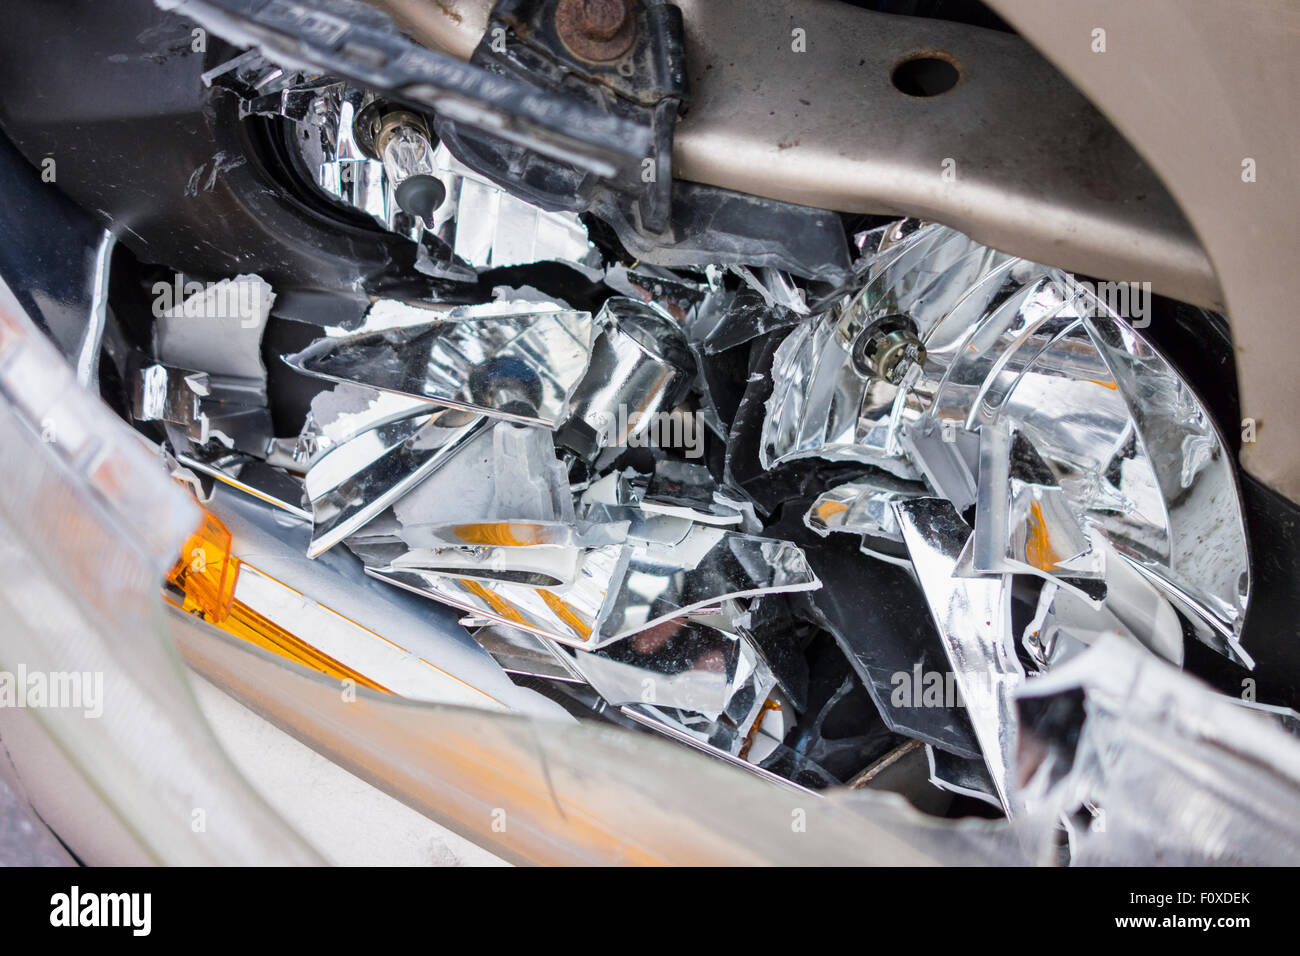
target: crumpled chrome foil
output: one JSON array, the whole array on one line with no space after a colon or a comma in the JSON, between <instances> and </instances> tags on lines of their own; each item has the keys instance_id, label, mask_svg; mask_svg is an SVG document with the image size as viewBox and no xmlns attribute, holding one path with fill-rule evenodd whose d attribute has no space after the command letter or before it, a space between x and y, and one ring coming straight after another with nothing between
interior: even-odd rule
<instances>
[{"instance_id":1,"label":"crumpled chrome foil","mask_svg":"<svg viewBox=\"0 0 1300 956\"><path fill-rule=\"evenodd\" d=\"M379 120L375 97L342 81L284 73L266 64L264 77L249 76L249 85L263 94L243 103L243 112L278 115L296 124L297 134L289 138L322 191L336 200L371 216L384 228L424 245L428 239L441 246L438 261L425 253L423 268L443 277L472 281L473 271L552 260L581 264L599 262L580 219L573 213L546 211L514 196L460 163L441 142L435 142L415 119L376 142ZM438 181L441 201L416 211L402 207L400 186L417 176Z\"/></svg>"},{"instance_id":2,"label":"crumpled chrome foil","mask_svg":"<svg viewBox=\"0 0 1300 956\"><path fill-rule=\"evenodd\" d=\"M599 260L588 239L586 229L576 214L546 211L512 195L464 166L440 143L434 152L435 175L446 186L446 200L433 213L429 228L451 247L456 256L478 269L491 269L543 261L561 261L583 266Z\"/></svg>"},{"instance_id":3,"label":"crumpled chrome foil","mask_svg":"<svg viewBox=\"0 0 1300 956\"><path fill-rule=\"evenodd\" d=\"M643 486L639 485L633 490L642 512L686 518L704 524L728 526L743 524L744 517L738 503L724 496L705 465L665 459L656 463L655 469Z\"/></svg>"},{"instance_id":4,"label":"crumpled chrome foil","mask_svg":"<svg viewBox=\"0 0 1300 956\"><path fill-rule=\"evenodd\" d=\"M1135 865L1158 861L1164 865L1293 864L1300 856L1300 742L1236 699L1222 696L1114 635L1052 672L1027 683L1016 697L1020 730L1016 789L1020 799L1040 818L1066 820L1071 863L1078 865Z\"/></svg>"},{"instance_id":5,"label":"crumpled chrome foil","mask_svg":"<svg viewBox=\"0 0 1300 956\"><path fill-rule=\"evenodd\" d=\"M670 545L643 541L582 550L570 584L543 587L480 575L459 577L415 564L376 563L377 551L354 546L372 575L489 620L514 626L568 645L589 649L602 647L619 639L729 599L773 592L807 590L819 586L798 548L787 542L745 535L703 525L692 525L684 538Z\"/></svg>"},{"instance_id":6,"label":"crumpled chrome foil","mask_svg":"<svg viewBox=\"0 0 1300 956\"><path fill-rule=\"evenodd\" d=\"M464 306L430 314L424 323L317 340L299 353L283 357L290 366L305 374L336 382L356 384L510 420L555 426L568 417L570 397L587 370L596 330L590 314L545 303L523 302ZM408 305L406 315L423 311Z\"/></svg>"},{"instance_id":7,"label":"crumpled chrome foil","mask_svg":"<svg viewBox=\"0 0 1300 956\"><path fill-rule=\"evenodd\" d=\"M497 289L480 305L378 298L358 331L335 329L284 361L320 385L297 437L272 435L259 349L272 298L262 297L255 327L224 328L225 344L167 317L133 395L136 418L162 423L179 473L202 491L201 474L291 515L309 556L348 566L415 608L454 607L485 660L567 708L639 731L649 729L785 787L869 786L890 756L911 748L910 787L941 807L971 799L996 806L1047 860L1064 829L1074 862L1135 862L1152 854L1217 862L1268 856L1252 813L1273 825L1299 777L1289 765L1262 772L1246 766L1276 752L1277 734L1254 748L1239 737L1249 725L1300 726L1289 708L1242 704L1178 682L1189 633L1238 662L1251 663L1239 640L1251 585L1243 519L1228 449L1185 382L1095 289L1063 273L990 250L951 230L906 219L861 235L853 276L829 292L761 263L681 269L603 262L577 221L542 213L459 167L447 151L389 117L383 163L336 128L338 155L320 167L340 196L446 258L439 277L478 283L477 270L545 260L568 262L564 282ZM335 109L316 122L357 122L371 102L321 80L310 97L290 83L266 109L303 124L323 99ZM436 177L447 197L418 222L394 208L396 186ZM570 303L553 295L576 275L591 284ZM1118 812L1136 851L1106 837ZM1230 772L1250 785L1232 793Z\"/></svg>"},{"instance_id":8,"label":"crumpled chrome foil","mask_svg":"<svg viewBox=\"0 0 1300 956\"><path fill-rule=\"evenodd\" d=\"M574 665L588 683L611 704L641 704L695 712L715 722L722 714L738 710L734 703L738 695L746 695L739 707L742 721L771 694L776 681L749 641L688 619L674 619L592 652L577 650L573 654Z\"/></svg>"},{"instance_id":9,"label":"crumpled chrome foil","mask_svg":"<svg viewBox=\"0 0 1300 956\"><path fill-rule=\"evenodd\" d=\"M977 282L1008 257L980 245L958 233L930 225L903 235L900 228L878 234L880 247L863 268L860 290L813 322L801 325L782 345L773 368L774 389L763 430L761 454L766 468L796 457L814 456L870 462L912 479L920 476L903 455L894 416L901 390L897 386L862 375L849 360L849 350L863 328L878 314L907 314L916 324L921 337L956 305Z\"/></svg>"},{"instance_id":10,"label":"crumpled chrome foil","mask_svg":"<svg viewBox=\"0 0 1300 956\"><path fill-rule=\"evenodd\" d=\"M1101 544L1110 545L1116 560L1135 569L1189 620L1196 637L1241 663L1252 663L1239 641L1251 585L1245 529L1229 451L1194 394L1135 328L1103 302L1096 291L1058 270L1005 256L939 225L898 225L872 235L876 249L863 268L865 285L812 322L798 326L777 351L760 451L765 467L807 456L867 462L907 479L922 479L961 510L980 499L972 551L974 573L1029 571L1072 584L1091 578L1101 582L1091 595L1098 600L1113 569L1104 565ZM924 353L891 382L864 368L862 357L873 333L885 321L906 321Z\"/></svg>"},{"instance_id":11,"label":"crumpled chrome foil","mask_svg":"<svg viewBox=\"0 0 1300 956\"><path fill-rule=\"evenodd\" d=\"M1026 677L1016 655L1011 631L1010 576L961 579L955 573L958 558L972 532L947 500L920 498L894 504L897 521L953 671L998 797L1009 815L1022 809L1009 783L1017 745L1014 694Z\"/></svg>"},{"instance_id":12,"label":"crumpled chrome foil","mask_svg":"<svg viewBox=\"0 0 1300 956\"><path fill-rule=\"evenodd\" d=\"M305 487L313 509L313 538L307 555L316 557L361 528L456 453L488 423L488 419L447 407L381 424L335 446L316 458L306 476Z\"/></svg>"},{"instance_id":13,"label":"crumpled chrome foil","mask_svg":"<svg viewBox=\"0 0 1300 956\"><path fill-rule=\"evenodd\" d=\"M610 297L603 306L597 320L602 333L591 349L589 365L572 398L572 412L558 434L559 443L592 460L605 448L629 446L667 417L668 426L684 427L684 420L671 418L670 409L681 400L696 370L683 331L664 309L656 305L622 297Z\"/></svg>"},{"instance_id":14,"label":"crumpled chrome foil","mask_svg":"<svg viewBox=\"0 0 1300 956\"><path fill-rule=\"evenodd\" d=\"M132 385L132 417L139 421L166 422L165 430L182 446L216 443L223 448L265 457L274 436L267 400L267 373L261 358L261 341L275 296L269 285L257 275L246 274L212 283L183 282L179 276L173 284L157 283L154 290L163 304L168 296L182 300L159 312L153 331L155 362L137 369Z\"/></svg>"},{"instance_id":15,"label":"crumpled chrome foil","mask_svg":"<svg viewBox=\"0 0 1300 956\"><path fill-rule=\"evenodd\" d=\"M832 532L850 533L902 542L903 538L893 508L894 502L929 496L924 484L898 481L886 473L837 486L821 494L805 516L805 525L822 536Z\"/></svg>"}]
</instances>

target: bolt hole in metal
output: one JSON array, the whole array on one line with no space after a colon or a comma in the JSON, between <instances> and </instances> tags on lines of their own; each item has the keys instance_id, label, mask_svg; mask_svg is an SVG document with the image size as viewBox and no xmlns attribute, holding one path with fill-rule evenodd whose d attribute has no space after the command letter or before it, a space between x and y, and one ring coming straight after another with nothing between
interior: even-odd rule
<instances>
[{"instance_id":1,"label":"bolt hole in metal","mask_svg":"<svg viewBox=\"0 0 1300 956\"><path fill-rule=\"evenodd\" d=\"M945 54L932 52L908 57L895 66L891 75L891 80L895 88L907 95L920 98L939 96L953 89L961 79L961 72L955 60Z\"/></svg>"}]
</instances>

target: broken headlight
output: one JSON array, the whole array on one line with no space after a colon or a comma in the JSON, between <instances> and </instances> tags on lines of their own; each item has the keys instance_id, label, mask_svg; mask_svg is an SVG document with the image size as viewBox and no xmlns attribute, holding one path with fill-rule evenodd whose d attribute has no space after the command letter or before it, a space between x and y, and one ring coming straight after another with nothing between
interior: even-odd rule
<instances>
[{"instance_id":1,"label":"broken headlight","mask_svg":"<svg viewBox=\"0 0 1300 956\"><path fill-rule=\"evenodd\" d=\"M116 316L89 351L119 386L108 398L205 511L162 584L171 605L279 658L380 697L595 724L667 739L799 796L894 790L934 816L1009 818L1018 829L989 832L1037 861L1065 846L1079 860L1126 859L1105 831L1193 858L1267 858L1272 849L1253 824L1226 850L1194 825L1159 833L1156 799L1234 813L1230 776L1262 752L1281 754L1250 808L1291 849L1298 843L1280 808L1299 785L1289 700L1243 701L1185 679L1180 667L1223 690L1255 668L1264 639L1248 628L1253 567L1233 450L1205 402L1147 329L1152 302L1142 286L1098 282L992 249L938 222L853 218L672 179L671 127L687 93L680 73L680 24L664 3L647 6L641 39L621 52L632 72L589 62L557 70L527 31L455 68L375 22L267 5L234 20L217 0L177 4L238 46L214 48L199 81L245 135L259 190L292 200L294 216L266 224L282 257L227 249L238 268L198 270L125 252L117 263ZM1164 792L1142 770L1147 754L1218 749L1198 790L1189 772ZM194 198L241 165L241 153L190 174ZM333 243L313 266L314 247L282 223L308 223ZM1155 742L1140 729L1165 699L1172 709ZM1195 718L1198 707L1223 717L1219 729ZM538 11L512 3L516 26Z\"/></svg>"}]
</instances>

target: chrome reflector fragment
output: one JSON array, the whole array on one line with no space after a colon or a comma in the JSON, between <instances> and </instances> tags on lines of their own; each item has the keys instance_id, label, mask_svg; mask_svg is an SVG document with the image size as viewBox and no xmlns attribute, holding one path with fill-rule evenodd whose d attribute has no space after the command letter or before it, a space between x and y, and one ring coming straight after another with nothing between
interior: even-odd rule
<instances>
[{"instance_id":1,"label":"chrome reflector fragment","mask_svg":"<svg viewBox=\"0 0 1300 956\"><path fill-rule=\"evenodd\" d=\"M570 397L587 369L596 330L590 314L543 303L529 302L457 307L419 324L317 340L301 352L284 357L287 363L302 373L331 381L364 385L388 392L520 422L556 426L568 417Z\"/></svg>"},{"instance_id":2,"label":"chrome reflector fragment","mask_svg":"<svg viewBox=\"0 0 1300 956\"><path fill-rule=\"evenodd\" d=\"M1017 697L1021 737L1017 771L1019 796L1041 820L1073 819L1079 822L1067 828L1072 865L1127 865L1158 860L1167 865L1285 864L1300 856L1300 830L1294 808L1300 803L1300 742L1262 718L1119 638L1108 638L1052 673L1027 683Z\"/></svg>"},{"instance_id":3,"label":"chrome reflector fragment","mask_svg":"<svg viewBox=\"0 0 1300 956\"><path fill-rule=\"evenodd\" d=\"M305 487L313 509L314 532L308 556L317 556L355 532L456 454L490 420L454 409L445 409L428 414L419 414L380 425L334 447L316 459L307 474Z\"/></svg>"},{"instance_id":4,"label":"chrome reflector fragment","mask_svg":"<svg viewBox=\"0 0 1300 956\"><path fill-rule=\"evenodd\" d=\"M900 528L955 676L999 799L1009 815L1022 809L1009 784L1016 746L1016 721L1013 696L1025 677L1015 653L1011 632L1009 575L980 579L960 579L955 574L957 560L971 532L947 500L920 498L894 504Z\"/></svg>"},{"instance_id":5,"label":"chrome reflector fragment","mask_svg":"<svg viewBox=\"0 0 1300 956\"><path fill-rule=\"evenodd\" d=\"M1249 562L1241 506L1228 450L1207 413L1180 377L1120 311L1130 299L1061 272L994 252L941 225L915 225L871 234L862 290L844 296L813 321L797 327L777 351L761 449L766 467L806 456L871 463L906 478L922 480L961 510L980 499L970 561L974 573L1028 572L1080 587L1079 580L1095 579L1094 598L1102 595L1113 569L1104 561L1102 543L1146 577L1188 620L1196 637L1242 664L1252 663L1239 640L1250 590ZM905 371L885 377L871 363L882 329L903 329L918 342Z\"/></svg>"}]
</instances>

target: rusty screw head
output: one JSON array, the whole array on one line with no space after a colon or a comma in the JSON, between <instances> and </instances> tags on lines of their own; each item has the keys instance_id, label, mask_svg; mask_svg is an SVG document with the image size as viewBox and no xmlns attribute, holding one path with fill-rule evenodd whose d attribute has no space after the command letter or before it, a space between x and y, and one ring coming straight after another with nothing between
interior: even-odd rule
<instances>
[{"instance_id":1,"label":"rusty screw head","mask_svg":"<svg viewBox=\"0 0 1300 956\"><path fill-rule=\"evenodd\" d=\"M596 40L607 41L613 38L627 19L628 12L625 0L582 0L579 26L585 35Z\"/></svg>"},{"instance_id":2,"label":"rusty screw head","mask_svg":"<svg viewBox=\"0 0 1300 956\"><path fill-rule=\"evenodd\" d=\"M583 59L598 62L614 60L626 53L636 39L636 19L633 13L633 0L560 0L556 12L556 28L559 36L570 52Z\"/></svg>"}]
</instances>

